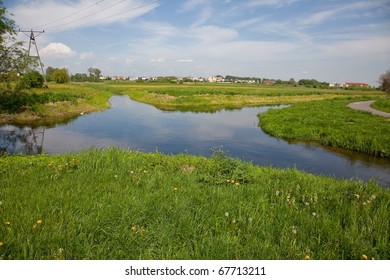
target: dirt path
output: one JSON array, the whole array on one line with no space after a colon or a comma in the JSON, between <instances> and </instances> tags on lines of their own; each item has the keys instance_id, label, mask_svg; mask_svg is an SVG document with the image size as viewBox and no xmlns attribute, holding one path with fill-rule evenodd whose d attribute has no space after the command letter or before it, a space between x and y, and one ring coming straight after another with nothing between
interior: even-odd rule
<instances>
[{"instance_id":1,"label":"dirt path","mask_svg":"<svg viewBox=\"0 0 390 280\"><path fill-rule=\"evenodd\" d=\"M366 101L356 102L348 104L348 107L357 110L361 110L370 112L375 115L379 115L385 117L390 117L390 113L385 112L377 110L371 107L371 103L372 104L377 100L369 100L371 101Z\"/></svg>"}]
</instances>

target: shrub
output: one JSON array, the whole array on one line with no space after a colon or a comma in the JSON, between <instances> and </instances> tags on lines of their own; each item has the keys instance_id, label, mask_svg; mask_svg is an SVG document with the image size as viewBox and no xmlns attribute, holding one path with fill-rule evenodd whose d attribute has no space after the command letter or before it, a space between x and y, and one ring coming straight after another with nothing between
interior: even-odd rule
<instances>
[{"instance_id":1,"label":"shrub","mask_svg":"<svg viewBox=\"0 0 390 280\"><path fill-rule=\"evenodd\" d=\"M33 88L40 88L43 86L44 82L44 77L37 71L31 71L27 73L21 78L21 80L19 86L19 87L24 88L28 88L26 89Z\"/></svg>"},{"instance_id":2,"label":"shrub","mask_svg":"<svg viewBox=\"0 0 390 280\"><path fill-rule=\"evenodd\" d=\"M51 77L56 83L68 83L70 79L67 69L63 68L64 69L56 69L53 73Z\"/></svg>"}]
</instances>

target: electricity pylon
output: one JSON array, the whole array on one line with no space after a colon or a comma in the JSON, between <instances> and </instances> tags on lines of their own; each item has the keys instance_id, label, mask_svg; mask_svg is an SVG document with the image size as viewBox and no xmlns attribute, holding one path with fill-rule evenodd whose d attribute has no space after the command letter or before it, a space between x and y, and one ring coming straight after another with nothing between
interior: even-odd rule
<instances>
[{"instance_id":1,"label":"electricity pylon","mask_svg":"<svg viewBox=\"0 0 390 280\"><path fill-rule=\"evenodd\" d=\"M33 30L29 31L25 31L19 30L19 32L23 32L25 34L30 38L29 42L28 55L31 57L37 57L38 59L42 74L43 75L45 84L47 83L45 75L43 66L39 53L37 44L35 38L41 34L44 33L44 30L40 31L35 31ZM34 56L31 55L31 46L34 45L36 50L36 55ZM37 36L35 36L35 33L37 33Z\"/></svg>"}]
</instances>

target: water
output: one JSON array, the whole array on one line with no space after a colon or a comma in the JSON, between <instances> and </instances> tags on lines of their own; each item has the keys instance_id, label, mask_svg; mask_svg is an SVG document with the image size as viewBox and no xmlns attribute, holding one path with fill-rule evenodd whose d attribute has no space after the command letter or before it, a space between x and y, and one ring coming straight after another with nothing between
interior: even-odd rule
<instances>
[{"instance_id":1,"label":"water","mask_svg":"<svg viewBox=\"0 0 390 280\"><path fill-rule=\"evenodd\" d=\"M81 116L65 125L59 125L53 128L37 128L33 129L29 127L20 128L9 125L0 127L0 150L4 150L10 153L21 152L29 154L43 153L54 154L79 151L91 147L102 147L117 146L147 152L158 151L168 154L186 153L200 155L210 156L213 148L220 147L230 155L256 164L283 168L292 167L316 174L334 176L340 178L359 178L364 180L375 179L384 186L390 188L390 160L335 149L331 150L318 145L306 143L291 143L265 134L258 126L257 114L267 110L271 107L254 107L237 110L224 110L214 113L174 112L167 112L161 111L152 106L132 101L126 96L113 96L110 100L112 107L108 110Z\"/></svg>"}]
</instances>

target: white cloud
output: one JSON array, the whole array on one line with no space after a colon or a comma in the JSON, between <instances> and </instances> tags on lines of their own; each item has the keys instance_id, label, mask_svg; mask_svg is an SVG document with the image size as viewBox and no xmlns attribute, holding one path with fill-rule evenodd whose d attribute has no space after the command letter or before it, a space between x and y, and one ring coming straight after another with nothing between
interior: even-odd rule
<instances>
[{"instance_id":1,"label":"white cloud","mask_svg":"<svg viewBox=\"0 0 390 280\"><path fill-rule=\"evenodd\" d=\"M79 58L82 60L89 60L95 58L95 56L93 52L84 52L80 54Z\"/></svg>"},{"instance_id":2,"label":"white cloud","mask_svg":"<svg viewBox=\"0 0 390 280\"><path fill-rule=\"evenodd\" d=\"M194 61L194 59L178 59L177 62L186 63L193 63Z\"/></svg>"},{"instance_id":3,"label":"white cloud","mask_svg":"<svg viewBox=\"0 0 390 280\"><path fill-rule=\"evenodd\" d=\"M69 47L62 43L50 43L49 45L42 49L41 53L45 55L51 56L62 57L70 57L76 55L76 52L74 51Z\"/></svg>"},{"instance_id":4,"label":"white cloud","mask_svg":"<svg viewBox=\"0 0 390 280\"><path fill-rule=\"evenodd\" d=\"M236 30L228 28L223 28L211 25L207 25L209 26L204 26L191 28L188 33L189 35L187 36L193 37L199 39L204 42L217 41L229 41L234 39L238 37L238 33Z\"/></svg>"},{"instance_id":5,"label":"white cloud","mask_svg":"<svg viewBox=\"0 0 390 280\"><path fill-rule=\"evenodd\" d=\"M15 15L14 20L23 28L44 29L53 32L80 28L108 24L118 22L124 22L141 16L149 12L159 6L158 1L150 2L143 0L117 1L114 3L108 1L84 0L75 0L71 2L58 0L37 0L26 3L21 3L9 9L11 13Z\"/></svg>"},{"instance_id":6,"label":"white cloud","mask_svg":"<svg viewBox=\"0 0 390 280\"><path fill-rule=\"evenodd\" d=\"M187 12L193 10L194 8L198 8L198 6L202 6L210 2L208 1L210 0L188 0L184 2L185 3L181 5L179 9L180 12Z\"/></svg>"},{"instance_id":7,"label":"white cloud","mask_svg":"<svg viewBox=\"0 0 390 280\"><path fill-rule=\"evenodd\" d=\"M165 62L165 58L163 57L159 58L154 58L150 59L150 62L156 63L160 63Z\"/></svg>"}]
</instances>

